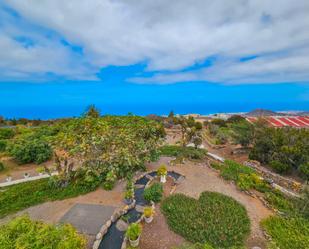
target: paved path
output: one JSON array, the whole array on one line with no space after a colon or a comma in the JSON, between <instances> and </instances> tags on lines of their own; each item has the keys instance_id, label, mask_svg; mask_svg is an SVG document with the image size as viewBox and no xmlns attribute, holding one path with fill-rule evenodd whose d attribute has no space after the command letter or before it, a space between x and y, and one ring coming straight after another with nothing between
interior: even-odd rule
<instances>
[{"instance_id":1,"label":"paved path","mask_svg":"<svg viewBox=\"0 0 309 249\"><path fill-rule=\"evenodd\" d=\"M96 235L100 229L102 225L106 223L110 218L116 208L112 206L99 205L91 204L81 204L76 204L60 219L59 223L69 223L75 227L78 231L84 234L91 235Z\"/></svg>"}]
</instances>

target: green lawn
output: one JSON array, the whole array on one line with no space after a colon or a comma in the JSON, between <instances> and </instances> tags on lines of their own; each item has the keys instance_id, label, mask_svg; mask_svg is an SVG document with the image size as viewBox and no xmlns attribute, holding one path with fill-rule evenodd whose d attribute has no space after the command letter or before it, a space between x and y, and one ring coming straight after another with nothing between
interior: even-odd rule
<instances>
[{"instance_id":1,"label":"green lawn","mask_svg":"<svg viewBox=\"0 0 309 249\"><path fill-rule=\"evenodd\" d=\"M60 200L85 194L96 189L74 184L71 184L64 188L57 188L49 186L49 179L40 179L42 180L33 181L19 184L4 188L0 188L0 218L9 214L16 212L34 205L42 203L47 201Z\"/></svg>"}]
</instances>

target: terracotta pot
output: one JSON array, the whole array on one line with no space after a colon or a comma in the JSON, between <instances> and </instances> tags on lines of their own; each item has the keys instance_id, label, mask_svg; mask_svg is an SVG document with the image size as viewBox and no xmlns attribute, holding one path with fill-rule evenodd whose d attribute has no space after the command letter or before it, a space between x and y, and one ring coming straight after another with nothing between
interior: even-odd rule
<instances>
[{"instance_id":1,"label":"terracotta pot","mask_svg":"<svg viewBox=\"0 0 309 249\"><path fill-rule=\"evenodd\" d=\"M138 247L140 239L140 235L136 240L132 241L133 240L129 239L130 245L135 248L136 247Z\"/></svg>"},{"instance_id":2,"label":"terracotta pot","mask_svg":"<svg viewBox=\"0 0 309 249\"><path fill-rule=\"evenodd\" d=\"M12 177L7 177L6 180L7 182L11 182L12 181Z\"/></svg>"}]
</instances>

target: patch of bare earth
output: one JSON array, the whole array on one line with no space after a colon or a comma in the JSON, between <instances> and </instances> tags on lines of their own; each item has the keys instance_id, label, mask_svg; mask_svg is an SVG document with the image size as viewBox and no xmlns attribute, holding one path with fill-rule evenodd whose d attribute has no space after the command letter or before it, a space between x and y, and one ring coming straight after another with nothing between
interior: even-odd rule
<instances>
[{"instance_id":1,"label":"patch of bare earth","mask_svg":"<svg viewBox=\"0 0 309 249\"><path fill-rule=\"evenodd\" d=\"M185 240L179 235L170 230L167 224L164 216L160 210L160 205L158 204L155 209L155 215L153 221L149 224L142 222L143 227L143 231L141 237L139 249L170 249L174 246L178 246L182 244ZM168 176L167 181L164 185L164 197L168 196L173 188L173 180ZM158 182L158 179L154 180Z\"/></svg>"},{"instance_id":2,"label":"patch of bare earth","mask_svg":"<svg viewBox=\"0 0 309 249\"><path fill-rule=\"evenodd\" d=\"M175 193L181 193L196 198L204 191L210 191L222 193L233 198L243 205L246 209L251 222L251 232L249 237L247 240L246 245L249 249L254 246L258 246L262 248L266 248L266 243L267 241L260 226L260 221L268 217L274 213L264 206L260 200L252 197L238 190L234 184L226 181L219 176L219 173L203 164L195 164L191 162L186 162L184 165L168 166L168 170L173 170L186 176L185 179L177 187ZM167 163L169 158L162 158L161 161L154 164L149 165L149 168L154 169L161 163ZM151 232L158 233L157 229Z\"/></svg>"}]
</instances>

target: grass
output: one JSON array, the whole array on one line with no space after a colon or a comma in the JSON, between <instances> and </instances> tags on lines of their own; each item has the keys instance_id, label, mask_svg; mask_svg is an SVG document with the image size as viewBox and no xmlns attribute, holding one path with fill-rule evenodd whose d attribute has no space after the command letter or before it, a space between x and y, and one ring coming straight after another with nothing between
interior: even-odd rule
<instances>
[{"instance_id":1,"label":"grass","mask_svg":"<svg viewBox=\"0 0 309 249\"><path fill-rule=\"evenodd\" d=\"M244 207L232 198L218 193L210 192L203 192L198 200L186 196L182 194L176 194L169 197L164 200L161 206L162 212L166 216L169 227L175 232L182 236L187 240L193 243L206 243L216 248L229 248L235 246L239 247L243 246L245 240L249 234L250 230L250 221Z\"/></svg>"},{"instance_id":2,"label":"grass","mask_svg":"<svg viewBox=\"0 0 309 249\"><path fill-rule=\"evenodd\" d=\"M204 149L197 148L191 147L185 147L174 145L165 145L160 148L159 151L162 156L179 157L188 159L193 160L199 160L204 159L207 153L208 152Z\"/></svg>"},{"instance_id":3,"label":"grass","mask_svg":"<svg viewBox=\"0 0 309 249\"><path fill-rule=\"evenodd\" d=\"M309 220L299 217L293 217L287 218L274 216L269 218L268 218L261 223L266 232L272 237L272 241L270 247L272 248L289 249L293 248L294 249L305 249L309 248Z\"/></svg>"},{"instance_id":4,"label":"grass","mask_svg":"<svg viewBox=\"0 0 309 249\"><path fill-rule=\"evenodd\" d=\"M0 197L0 218L12 213L19 211L34 205L49 201L60 200L80 195L85 194L94 190L94 188L88 188L84 186L73 184L71 184L64 188L57 188L49 186L49 179L42 179L40 180L23 183L0 189L1 192Z\"/></svg>"}]
</instances>

